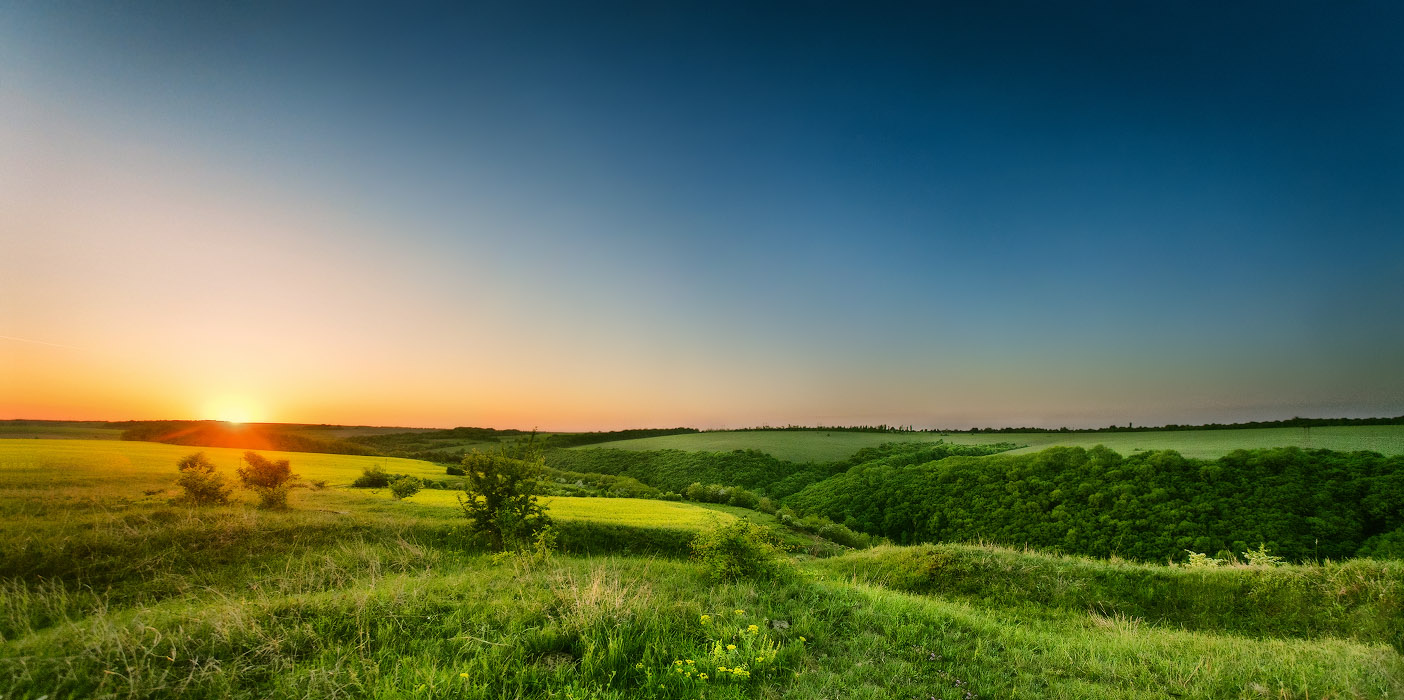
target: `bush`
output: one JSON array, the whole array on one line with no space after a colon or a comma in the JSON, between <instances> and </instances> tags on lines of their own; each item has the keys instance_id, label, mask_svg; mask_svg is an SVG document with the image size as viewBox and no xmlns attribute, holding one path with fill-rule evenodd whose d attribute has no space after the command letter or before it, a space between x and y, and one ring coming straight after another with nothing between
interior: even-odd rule
<instances>
[{"instance_id":1,"label":"bush","mask_svg":"<svg viewBox=\"0 0 1404 700\"><path fill-rule=\"evenodd\" d=\"M1271 567L1283 564L1282 558L1270 554L1264 544L1260 543L1259 549L1242 552L1244 557L1249 566L1266 566Z\"/></svg>"},{"instance_id":2,"label":"bush","mask_svg":"<svg viewBox=\"0 0 1404 700\"><path fill-rule=\"evenodd\" d=\"M389 486L393 478L401 475L392 475L387 473L378 465L367 468L363 468L363 474L352 482L352 488L384 488Z\"/></svg>"},{"instance_id":3,"label":"bush","mask_svg":"<svg viewBox=\"0 0 1404 700\"><path fill-rule=\"evenodd\" d=\"M464 476L466 473L463 467L456 465L448 465L446 468L446 474L454 476Z\"/></svg>"},{"instance_id":4,"label":"bush","mask_svg":"<svg viewBox=\"0 0 1404 700\"><path fill-rule=\"evenodd\" d=\"M489 455L475 452L466 455L462 463L467 478L458 501L471 531L485 535L494 550L525 550L536 541L537 533L551 522L537 500L544 463L539 456L524 454L524 458L509 457L504 454Z\"/></svg>"},{"instance_id":5,"label":"bush","mask_svg":"<svg viewBox=\"0 0 1404 700\"><path fill-rule=\"evenodd\" d=\"M743 579L774 579L787 577L789 569L781 559L781 546L777 537L767 529L747 519L739 519L731 523L699 533L691 543L693 558L702 563L715 581L729 581Z\"/></svg>"},{"instance_id":6,"label":"bush","mask_svg":"<svg viewBox=\"0 0 1404 700\"><path fill-rule=\"evenodd\" d=\"M247 467L239 467L236 472L243 486L255 491L260 499L260 507L268 509L286 508L291 481L297 477L291 473L289 460L270 461L254 452L250 451L243 454Z\"/></svg>"},{"instance_id":7,"label":"bush","mask_svg":"<svg viewBox=\"0 0 1404 700\"><path fill-rule=\"evenodd\" d=\"M180 459L177 464L180 475L176 483L184 490L183 500L196 505L224 504L229 502L233 490L221 475L216 472L214 465L202 452L197 452Z\"/></svg>"},{"instance_id":8,"label":"bush","mask_svg":"<svg viewBox=\"0 0 1404 700\"><path fill-rule=\"evenodd\" d=\"M420 491L422 484L421 480L416 477L406 475L396 479L390 483L390 489L393 497L398 500L410 497L414 495Z\"/></svg>"}]
</instances>

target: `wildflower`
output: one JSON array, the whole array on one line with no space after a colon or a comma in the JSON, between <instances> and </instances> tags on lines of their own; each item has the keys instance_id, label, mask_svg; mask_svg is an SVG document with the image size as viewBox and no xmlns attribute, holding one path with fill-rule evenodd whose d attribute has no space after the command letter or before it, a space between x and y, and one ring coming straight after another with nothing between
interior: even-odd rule
<instances>
[{"instance_id":1,"label":"wildflower","mask_svg":"<svg viewBox=\"0 0 1404 700\"><path fill-rule=\"evenodd\" d=\"M680 660L675 660L675 666L680 666L684 663Z\"/></svg>"},{"instance_id":2,"label":"wildflower","mask_svg":"<svg viewBox=\"0 0 1404 700\"><path fill-rule=\"evenodd\" d=\"M748 626L747 631L753 634L757 634L759 629L757 625L752 624Z\"/></svg>"},{"instance_id":3,"label":"wildflower","mask_svg":"<svg viewBox=\"0 0 1404 700\"><path fill-rule=\"evenodd\" d=\"M700 618L701 624L708 624L711 620L711 616L706 614L702 614Z\"/></svg>"},{"instance_id":4,"label":"wildflower","mask_svg":"<svg viewBox=\"0 0 1404 700\"><path fill-rule=\"evenodd\" d=\"M690 665L694 665L694 661L690 659L686 659L686 664Z\"/></svg>"},{"instance_id":5,"label":"wildflower","mask_svg":"<svg viewBox=\"0 0 1404 700\"><path fill-rule=\"evenodd\" d=\"M804 636L800 636L799 639L802 642L800 643L804 643L808 641L807 640Z\"/></svg>"},{"instance_id":6,"label":"wildflower","mask_svg":"<svg viewBox=\"0 0 1404 700\"><path fill-rule=\"evenodd\" d=\"M759 656L755 658L757 662L763 662L764 658L764 656Z\"/></svg>"},{"instance_id":7,"label":"wildflower","mask_svg":"<svg viewBox=\"0 0 1404 700\"><path fill-rule=\"evenodd\" d=\"M699 673L699 679L704 681L708 679L709 677L707 673L703 672L704 673Z\"/></svg>"},{"instance_id":8,"label":"wildflower","mask_svg":"<svg viewBox=\"0 0 1404 700\"><path fill-rule=\"evenodd\" d=\"M638 669L642 669L644 666L643 662L639 662L635 664L635 668ZM466 678L466 674L462 674L465 676Z\"/></svg>"},{"instance_id":9,"label":"wildflower","mask_svg":"<svg viewBox=\"0 0 1404 700\"><path fill-rule=\"evenodd\" d=\"M745 614L745 610L741 609L735 609L734 612L739 615L743 615Z\"/></svg>"},{"instance_id":10,"label":"wildflower","mask_svg":"<svg viewBox=\"0 0 1404 700\"><path fill-rule=\"evenodd\" d=\"M737 648L735 644L728 644L726 648L729 651L735 650Z\"/></svg>"},{"instance_id":11,"label":"wildflower","mask_svg":"<svg viewBox=\"0 0 1404 700\"><path fill-rule=\"evenodd\" d=\"M466 680L470 677L468 672L461 672L459 675L460 678Z\"/></svg>"}]
</instances>

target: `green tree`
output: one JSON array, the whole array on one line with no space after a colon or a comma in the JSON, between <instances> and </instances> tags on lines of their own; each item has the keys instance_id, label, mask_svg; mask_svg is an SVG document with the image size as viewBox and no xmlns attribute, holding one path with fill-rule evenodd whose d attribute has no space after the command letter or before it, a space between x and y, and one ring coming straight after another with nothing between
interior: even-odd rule
<instances>
[{"instance_id":1,"label":"green tree","mask_svg":"<svg viewBox=\"0 0 1404 700\"><path fill-rule=\"evenodd\" d=\"M545 466L541 457L530 450L517 449L517 455L472 453L465 455L462 465L466 477L463 494L457 498L472 531L486 535L495 550L524 549L530 546L539 531L551 522L537 499Z\"/></svg>"},{"instance_id":2,"label":"green tree","mask_svg":"<svg viewBox=\"0 0 1404 700\"><path fill-rule=\"evenodd\" d=\"M177 464L180 475L176 483L184 490L184 498L187 502L197 505L224 504L229 502L232 490L223 477L215 471L215 465L201 452L196 452L179 460Z\"/></svg>"},{"instance_id":3,"label":"green tree","mask_svg":"<svg viewBox=\"0 0 1404 700\"><path fill-rule=\"evenodd\" d=\"M250 450L243 455L248 467L239 467L236 472L243 486L256 492L260 499L260 508L286 508L291 482L298 477L291 472L289 460L271 461Z\"/></svg>"},{"instance_id":4,"label":"green tree","mask_svg":"<svg viewBox=\"0 0 1404 700\"><path fill-rule=\"evenodd\" d=\"M422 487L422 480L417 477L409 475L404 475L390 482L389 487L393 497L397 500L411 497L420 491Z\"/></svg>"}]
</instances>

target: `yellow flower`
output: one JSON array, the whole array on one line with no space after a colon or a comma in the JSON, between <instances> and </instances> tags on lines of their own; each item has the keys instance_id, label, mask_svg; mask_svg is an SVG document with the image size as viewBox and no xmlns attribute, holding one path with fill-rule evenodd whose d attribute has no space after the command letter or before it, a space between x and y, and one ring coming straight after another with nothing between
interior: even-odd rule
<instances>
[{"instance_id":1,"label":"yellow flower","mask_svg":"<svg viewBox=\"0 0 1404 700\"><path fill-rule=\"evenodd\" d=\"M694 663L694 661L690 659L687 659L686 662L689 665L693 665Z\"/></svg>"},{"instance_id":2,"label":"yellow flower","mask_svg":"<svg viewBox=\"0 0 1404 700\"><path fill-rule=\"evenodd\" d=\"M802 643L807 642L807 640L804 636L800 636L799 639Z\"/></svg>"},{"instance_id":3,"label":"yellow flower","mask_svg":"<svg viewBox=\"0 0 1404 700\"><path fill-rule=\"evenodd\" d=\"M635 664L635 668L638 669L642 669L644 665L642 662L639 662ZM466 674L462 674L465 676L466 678Z\"/></svg>"},{"instance_id":4,"label":"yellow flower","mask_svg":"<svg viewBox=\"0 0 1404 700\"><path fill-rule=\"evenodd\" d=\"M704 681L707 680L709 676L705 672L699 674L698 678Z\"/></svg>"},{"instance_id":5,"label":"yellow flower","mask_svg":"<svg viewBox=\"0 0 1404 700\"><path fill-rule=\"evenodd\" d=\"M711 615L702 614L700 620L702 624L708 624L711 619Z\"/></svg>"},{"instance_id":6,"label":"yellow flower","mask_svg":"<svg viewBox=\"0 0 1404 700\"><path fill-rule=\"evenodd\" d=\"M680 660L675 660L675 666L680 666L684 663Z\"/></svg>"},{"instance_id":7,"label":"yellow flower","mask_svg":"<svg viewBox=\"0 0 1404 700\"><path fill-rule=\"evenodd\" d=\"M747 630L752 633L758 633L758 626L753 624L748 626Z\"/></svg>"},{"instance_id":8,"label":"yellow flower","mask_svg":"<svg viewBox=\"0 0 1404 700\"><path fill-rule=\"evenodd\" d=\"M460 678L467 680L469 677L469 673L467 672L461 672L459 675Z\"/></svg>"},{"instance_id":9,"label":"yellow flower","mask_svg":"<svg viewBox=\"0 0 1404 700\"><path fill-rule=\"evenodd\" d=\"M757 662L763 662L764 658L764 656L759 656L755 658Z\"/></svg>"},{"instance_id":10,"label":"yellow flower","mask_svg":"<svg viewBox=\"0 0 1404 700\"><path fill-rule=\"evenodd\" d=\"M741 609L737 609L733 611L739 615L745 614L745 610Z\"/></svg>"},{"instance_id":11,"label":"yellow flower","mask_svg":"<svg viewBox=\"0 0 1404 700\"><path fill-rule=\"evenodd\" d=\"M736 645L732 644L728 644L727 646L727 650L729 651L737 649Z\"/></svg>"}]
</instances>

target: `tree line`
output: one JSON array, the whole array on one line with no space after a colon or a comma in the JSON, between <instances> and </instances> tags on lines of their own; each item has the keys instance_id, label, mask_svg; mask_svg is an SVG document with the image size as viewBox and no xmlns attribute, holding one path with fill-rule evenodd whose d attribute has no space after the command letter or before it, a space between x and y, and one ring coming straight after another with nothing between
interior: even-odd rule
<instances>
[{"instance_id":1,"label":"tree line","mask_svg":"<svg viewBox=\"0 0 1404 700\"><path fill-rule=\"evenodd\" d=\"M1057 446L1037 453L974 458L957 456L922 463L896 455L862 463L832 478L810 485L784 501L798 512L820 514L854 529L905 543L982 540L1099 557L1117 556L1146 561L1183 560L1188 552L1231 554L1264 545L1274 553L1294 561L1359 556L1404 556L1404 456L1385 457L1377 453L1279 448L1236 451L1215 460L1191 459L1172 451L1143 452L1124 457L1101 445L1090 449Z\"/></svg>"}]
</instances>

